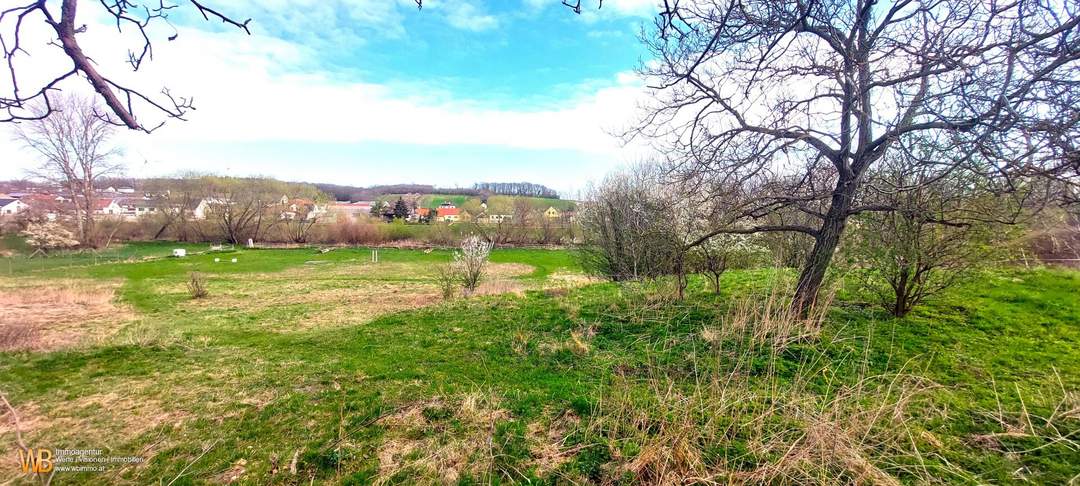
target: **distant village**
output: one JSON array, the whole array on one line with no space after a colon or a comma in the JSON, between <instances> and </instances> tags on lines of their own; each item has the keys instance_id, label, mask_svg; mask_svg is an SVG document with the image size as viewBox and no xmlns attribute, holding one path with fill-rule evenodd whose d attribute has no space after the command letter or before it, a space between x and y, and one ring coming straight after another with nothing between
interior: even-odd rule
<instances>
[{"instance_id":1,"label":"distant village","mask_svg":"<svg viewBox=\"0 0 1080 486\"><path fill-rule=\"evenodd\" d=\"M313 199L282 194L280 199L265 202L266 207L275 211L281 220L353 219L372 218L391 222L397 220L417 224L470 222L498 224L507 223L527 216L523 213L527 211L548 221L568 224L574 222L575 214L573 209L514 204L497 208L489 207L487 195L482 194L476 197L480 202L471 208L460 207L450 200L444 200L436 205L439 196L414 193L400 195L393 199L349 201L318 201ZM193 220L205 220L211 212L229 206L228 198L221 197L186 198L181 201L174 200L168 191L161 193L141 192L130 186L107 186L96 190L90 205L78 203L79 208L88 207L95 218L108 218L132 221L164 213L176 214L181 213ZM76 213L76 196L59 189L40 186L30 186L7 192L0 192L0 218L33 217L53 221L72 216ZM421 204L424 199L431 200L428 205ZM543 201L543 198L530 198L534 201Z\"/></svg>"}]
</instances>

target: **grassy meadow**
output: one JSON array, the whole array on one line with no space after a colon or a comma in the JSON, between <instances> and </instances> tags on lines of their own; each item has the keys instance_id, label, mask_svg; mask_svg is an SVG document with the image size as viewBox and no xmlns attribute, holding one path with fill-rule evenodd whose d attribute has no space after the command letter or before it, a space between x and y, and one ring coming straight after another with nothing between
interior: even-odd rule
<instances>
[{"instance_id":1,"label":"grassy meadow","mask_svg":"<svg viewBox=\"0 0 1080 486\"><path fill-rule=\"evenodd\" d=\"M0 388L19 415L27 446L102 449L106 455L144 457L141 463L107 465L105 472L58 472L52 484L633 484L638 483L1069 484L1080 472L1080 272L1046 269L1005 269L983 274L900 319L891 319L849 279L836 281L833 305L803 332L782 329L777 293L792 277L786 270L728 271L719 296L695 278L686 301L674 301L663 284L616 285L587 279L568 250L495 249L486 282L473 297L443 300L435 280L438 266L452 258L449 251L381 249L375 264L368 248L213 251L195 245L141 244L127 246L116 261L88 261L85 257L12 264L0 278L0 346ZM0 484L37 484L11 459L0 462ZM5 456L15 457L16 431L6 415L0 431ZM203 275L209 296L192 300L186 287L192 271ZM177 245L194 254L182 259L164 257Z\"/></svg>"}]
</instances>

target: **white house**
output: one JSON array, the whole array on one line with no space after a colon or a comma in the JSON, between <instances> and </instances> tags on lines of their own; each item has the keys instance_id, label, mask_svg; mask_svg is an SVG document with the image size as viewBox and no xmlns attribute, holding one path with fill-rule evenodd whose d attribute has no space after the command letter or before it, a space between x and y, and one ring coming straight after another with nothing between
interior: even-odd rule
<instances>
[{"instance_id":1,"label":"white house","mask_svg":"<svg viewBox=\"0 0 1080 486\"><path fill-rule=\"evenodd\" d=\"M18 199L12 198L0 199L0 216L12 216L29 209L29 206Z\"/></svg>"},{"instance_id":2,"label":"white house","mask_svg":"<svg viewBox=\"0 0 1080 486\"><path fill-rule=\"evenodd\" d=\"M193 218L199 220L205 219L213 205L219 205L224 203L224 200L215 198L202 198L192 211Z\"/></svg>"},{"instance_id":3,"label":"white house","mask_svg":"<svg viewBox=\"0 0 1080 486\"><path fill-rule=\"evenodd\" d=\"M104 198L106 199L99 199L95 200L94 209L95 214L103 215L118 216L124 214L124 208L114 199Z\"/></svg>"}]
</instances>

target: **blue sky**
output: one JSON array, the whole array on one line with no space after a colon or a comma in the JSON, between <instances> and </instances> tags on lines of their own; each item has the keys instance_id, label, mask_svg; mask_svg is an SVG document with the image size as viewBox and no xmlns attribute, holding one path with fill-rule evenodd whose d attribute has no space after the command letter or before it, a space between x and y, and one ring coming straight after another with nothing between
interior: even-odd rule
<instances>
[{"instance_id":1,"label":"blue sky","mask_svg":"<svg viewBox=\"0 0 1080 486\"><path fill-rule=\"evenodd\" d=\"M625 147L612 135L629 125L645 92L633 71L645 55L636 37L656 9L649 0L606 0L602 10L575 15L556 0L428 0L419 12L411 0L238 0L217 3L218 8L240 18L252 17L252 37L215 22L207 22L185 5L156 30L155 59L134 77L121 64L129 42L85 11L98 8L89 2L80 13L90 25L83 46L110 71L125 72L125 80L154 93L162 86L196 99L197 111L185 122L174 121L150 136L124 132L118 137L132 176L151 176L194 170L242 175L259 174L291 179L364 185L402 182L460 185L493 180L529 180L572 192L619 164L642 158L642 147ZM0 156L11 154L16 166L0 167L0 177L16 177L35 163L32 155L0 139ZM163 40L174 30L180 35L174 43Z\"/></svg>"}]
</instances>

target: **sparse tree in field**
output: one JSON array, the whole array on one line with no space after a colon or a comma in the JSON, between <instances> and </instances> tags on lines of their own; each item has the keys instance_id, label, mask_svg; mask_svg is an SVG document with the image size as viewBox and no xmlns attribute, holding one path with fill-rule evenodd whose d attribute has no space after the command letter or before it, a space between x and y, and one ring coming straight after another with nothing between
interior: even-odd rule
<instances>
[{"instance_id":1,"label":"sparse tree in field","mask_svg":"<svg viewBox=\"0 0 1080 486\"><path fill-rule=\"evenodd\" d=\"M691 271L707 274L712 284L714 293L719 294L721 289L720 282L721 277L727 270L750 268L766 259L769 250L757 243L756 235L729 234L715 235L705 242L691 249L689 255Z\"/></svg>"},{"instance_id":2,"label":"sparse tree in field","mask_svg":"<svg viewBox=\"0 0 1080 486\"><path fill-rule=\"evenodd\" d=\"M492 247L492 243L474 235L464 239L461 244L461 250L453 255L457 274L463 287L469 292L475 291L483 278L484 272Z\"/></svg>"},{"instance_id":3,"label":"sparse tree in field","mask_svg":"<svg viewBox=\"0 0 1080 486\"><path fill-rule=\"evenodd\" d=\"M40 117L18 124L15 131L16 139L39 155L42 160L41 165L31 173L35 176L49 181L67 190L71 195L79 240L85 245L92 246L96 244L94 229L94 203L97 197L95 185L101 178L118 174L122 169L122 165L114 161L119 151L110 144L114 131L114 127L98 116L99 109L94 105L93 101L73 95L59 99L51 116L45 117L45 107L38 107L36 112Z\"/></svg>"},{"instance_id":4,"label":"sparse tree in field","mask_svg":"<svg viewBox=\"0 0 1080 486\"><path fill-rule=\"evenodd\" d=\"M291 216L283 220L285 231L290 240L295 243L306 243L312 230L320 220L323 214L318 206L319 202L317 199L312 201L298 204L295 210L290 211Z\"/></svg>"},{"instance_id":5,"label":"sparse tree in field","mask_svg":"<svg viewBox=\"0 0 1080 486\"><path fill-rule=\"evenodd\" d=\"M868 191L873 200L897 209L886 212L867 212L854 218L851 238L845 244L857 263L867 272L870 288L879 295L883 307L894 316L902 317L926 299L952 286L985 265L1006 246L1010 225L1025 208L1027 196L1038 188L1022 188L1004 195L997 188L985 186L986 181L968 174L956 173L943 177L917 163L889 160L869 174Z\"/></svg>"},{"instance_id":6,"label":"sparse tree in field","mask_svg":"<svg viewBox=\"0 0 1080 486\"><path fill-rule=\"evenodd\" d=\"M895 1L847 0L802 2L703 0L668 3L645 41L655 60L644 65L642 74L655 89L655 101L631 135L656 139L671 157L670 169L676 177L705 180L700 191L707 194L718 186L727 198L728 218L698 241L719 233L796 232L812 237L813 245L799 278L792 304L804 310L812 306L850 217L863 213L896 211L895 207L863 202L867 173L889 154L917 155L919 164L935 172L926 182L962 172L1004 188L1023 187L1025 178L1050 176L1075 183L1080 159L1071 141L1077 140L1080 112L1076 87L1080 79L1080 5L1075 2ZM801 211L811 223L771 221L768 216L779 211ZM930 139L932 149L915 154L913 146Z\"/></svg>"},{"instance_id":7,"label":"sparse tree in field","mask_svg":"<svg viewBox=\"0 0 1080 486\"><path fill-rule=\"evenodd\" d=\"M73 233L56 222L44 221L46 222L32 222L28 223L26 229L19 233L26 238L27 244L39 252L46 254L51 250L71 248L78 246L79 242Z\"/></svg>"}]
</instances>

